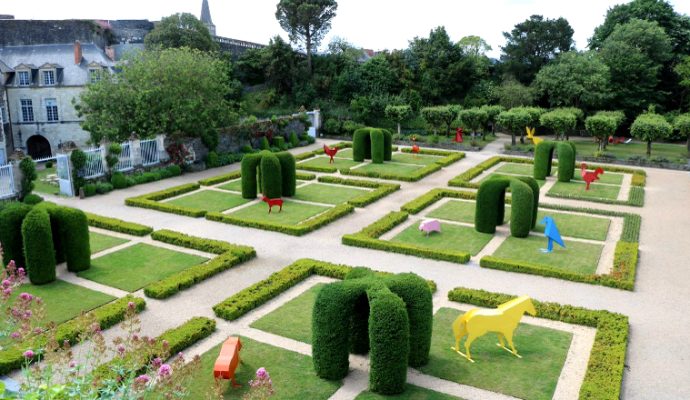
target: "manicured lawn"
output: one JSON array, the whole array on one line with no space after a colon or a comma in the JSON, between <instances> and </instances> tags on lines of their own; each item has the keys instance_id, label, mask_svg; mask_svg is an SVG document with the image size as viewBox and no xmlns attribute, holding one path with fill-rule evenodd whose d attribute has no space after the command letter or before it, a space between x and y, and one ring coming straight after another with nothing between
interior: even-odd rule
<instances>
[{"instance_id":1,"label":"manicured lawn","mask_svg":"<svg viewBox=\"0 0 690 400\"><path fill-rule=\"evenodd\" d=\"M94 254L128 242L128 240L115 237L94 232L89 232L90 242L91 254Z\"/></svg>"},{"instance_id":2,"label":"manicured lawn","mask_svg":"<svg viewBox=\"0 0 690 400\"><path fill-rule=\"evenodd\" d=\"M538 214L537 224L534 230L543 233L545 226L540 223L545 216L551 216L554 220L559 231L562 236L566 236L578 238L605 241L607 236L608 231L610 224L610 219L606 218L594 217L554 212L550 210L541 209Z\"/></svg>"},{"instance_id":3,"label":"manicured lawn","mask_svg":"<svg viewBox=\"0 0 690 400\"><path fill-rule=\"evenodd\" d=\"M207 261L206 258L170 250L146 244L140 243L113 253L93 259L91 269L77 273L79 276L105 285L132 292L178 272Z\"/></svg>"},{"instance_id":4,"label":"manicured lawn","mask_svg":"<svg viewBox=\"0 0 690 400\"><path fill-rule=\"evenodd\" d=\"M533 176L533 164L507 163L498 168L495 172L522 175L529 176Z\"/></svg>"},{"instance_id":5,"label":"manicured lawn","mask_svg":"<svg viewBox=\"0 0 690 400\"><path fill-rule=\"evenodd\" d=\"M547 247L547 238L539 236L530 236L527 238L522 238L508 237L499 247L493 255L493 256L512 260L544 265L563 270L581 274L595 274L603 246L601 245L564 240L566 246L565 250L555 243L553 253L544 253L539 250Z\"/></svg>"},{"instance_id":6,"label":"manicured lawn","mask_svg":"<svg viewBox=\"0 0 690 400\"><path fill-rule=\"evenodd\" d=\"M280 307L251 324L251 327L309 344L312 344L312 313L315 300L317 295L325 284L317 284L297 297L287 302Z\"/></svg>"},{"instance_id":7,"label":"manicured lawn","mask_svg":"<svg viewBox=\"0 0 690 400\"><path fill-rule=\"evenodd\" d=\"M57 194L59 191L58 183L52 184L45 181L48 175L56 175L56 167L54 166L50 168L37 169L38 178L34 181L35 185L34 191L39 193L46 194Z\"/></svg>"},{"instance_id":8,"label":"manicured lawn","mask_svg":"<svg viewBox=\"0 0 690 400\"><path fill-rule=\"evenodd\" d=\"M352 160L353 156L353 152L352 148L345 148L339 150L335 157L344 158Z\"/></svg>"},{"instance_id":9,"label":"manicured lawn","mask_svg":"<svg viewBox=\"0 0 690 400\"><path fill-rule=\"evenodd\" d=\"M241 193L242 190L241 179L236 179L218 187L218 188L222 189Z\"/></svg>"},{"instance_id":10,"label":"manicured lawn","mask_svg":"<svg viewBox=\"0 0 690 400\"><path fill-rule=\"evenodd\" d=\"M169 204L196 209L205 210L211 212L218 212L227 210L233 208L251 201L243 198L239 195L230 193L226 193L212 190L203 190L203 191L177 198L168 202Z\"/></svg>"},{"instance_id":11,"label":"manicured lawn","mask_svg":"<svg viewBox=\"0 0 690 400\"><path fill-rule=\"evenodd\" d=\"M394 242L410 244L442 250L452 250L469 252L473 256L479 253L484 246L493 238L494 235L476 232L475 228L446 223L441 226L441 233L431 233L428 237L418 229L419 222L415 221L412 225L395 236L391 241Z\"/></svg>"},{"instance_id":12,"label":"manicured lawn","mask_svg":"<svg viewBox=\"0 0 690 400\"><path fill-rule=\"evenodd\" d=\"M330 159L328 156L319 156L314 158L308 159L297 164L297 169L301 166L326 167L334 167L340 169L347 168L351 168L357 165L359 165L362 163L353 161L351 157L349 158L334 158L334 163L329 163Z\"/></svg>"},{"instance_id":13,"label":"manicured lawn","mask_svg":"<svg viewBox=\"0 0 690 400\"><path fill-rule=\"evenodd\" d=\"M418 369L427 374L455 382L525 399L544 400L552 398L561 371L572 339L571 333L521 323L515 332L514 343L522 359L516 357L496 346L497 339L495 334L490 333L476 340L471 349L475 363L471 363L451 349L454 344L454 338L450 328L453 322L463 312L443 307L434 316L433 332L430 356L430 363Z\"/></svg>"},{"instance_id":14,"label":"manicured lawn","mask_svg":"<svg viewBox=\"0 0 690 400\"><path fill-rule=\"evenodd\" d=\"M505 175L497 173L491 173L480 180L479 182L483 182L488 179L496 178L497 177L502 178L509 177L507 178L514 177L514 176L509 175ZM537 180L539 187L543 187L547 181L543 180Z\"/></svg>"},{"instance_id":15,"label":"manicured lawn","mask_svg":"<svg viewBox=\"0 0 690 400\"><path fill-rule=\"evenodd\" d=\"M301 203L285 200L282 212L278 212L278 208L274 206L272 213L268 214L268 206L262 202L246 207L231 213L232 216L248 220L263 222L268 222L291 225L296 225L301 222L328 210L331 207Z\"/></svg>"},{"instance_id":16,"label":"manicured lawn","mask_svg":"<svg viewBox=\"0 0 690 400\"><path fill-rule=\"evenodd\" d=\"M45 315L42 319L42 323L54 322L57 324L70 320L78 316L83 312L89 311L116 299L109 295L60 280L57 280L53 282L45 285L36 285L26 284L14 291L13 296L17 297L20 293L25 292L41 298L45 307Z\"/></svg>"},{"instance_id":17,"label":"manicured lawn","mask_svg":"<svg viewBox=\"0 0 690 400\"><path fill-rule=\"evenodd\" d=\"M392 158L392 162L397 162L409 164L421 165L425 166L433 163L441 159L442 157L420 154L417 155L408 153L393 153Z\"/></svg>"},{"instance_id":18,"label":"manicured lawn","mask_svg":"<svg viewBox=\"0 0 690 400\"><path fill-rule=\"evenodd\" d=\"M556 182L547 194L553 194L578 199L602 199L617 200L620 189L620 186L603 185L595 183L591 184L589 191L585 190L585 183L581 182L574 182Z\"/></svg>"},{"instance_id":19,"label":"manicured lawn","mask_svg":"<svg viewBox=\"0 0 690 400\"><path fill-rule=\"evenodd\" d=\"M476 203L473 201L451 200L431 212L427 214L427 218L434 218L467 223L474 224L475 218L475 209ZM505 211L504 222L509 220L511 207L509 205L505 205Z\"/></svg>"},{"instance_id":20,"label":"manicured lawn","mask_svg":"<svg viewBox=\"0 0 690 400\"><path fill-rule=\"evenodd\" d=\"M409 400L455 400L460 398L431 390L408 384L405 392L399 395L389 396L381 395L367 391L361 393L354 399L359 400L384 400L388 399Z\"/></svg>"},{"instance_id":21,"label":"manicured lawn","mask_svg":"<svg viewBox=\"0 0 690 400\"><path fill-rule=\"evenodd\" d=\"M595 181L592 185L596 185L596 183L604 183L617 185L621 185L623 181L623 174L605 172L605 173L599 176L599 180ZM583 182L581 175L580 169L576 169L573 179L577 181ZM592 168L588 168L589 171L592 171Z\"/></svg>"},{"instance_id":22,"label":"manicured lawn","mask_svg":"<svg viewBox=\"0 0 690 400\"><path fill-rule=\"evenodd\" d=\"M241 361L236 371L236 381L243 386L234 389L227 381L222 381L223 399L241 399L246 394L250 387L247 383L255 377L256 370L262 367L266 368L271 377L275 394L270 398L277 400L292 400L296 399L325 400L331 396L342 386L342 382L324 380L315 375L311 357L242 337ZM205 399L212 398L214 384L213 367L220 350L221 344L201 355L201 366L192 378L193 383L190 388L189 399Z\"/></svg>"},{"instance_id":23,"label":"manicured lawn","mask_svg":"<svg viewBox=\"0 0 690 400\"><path fill-rule=\"evenodd\" d=\"M294 199L334 205L344 203L351 199L366 193L368 189L359 188L348 186L334 185L330 185L318 183L313 183L302 187L298 188Z\"/></svg>"},{"instance_id":24,"label":"manicured lawn","mask_svg":"<svg viewBox=\"0 0 690 400\"><path fill-rule=\"evenodd\" d=\"M404 177L412 175L414 172L422 168L422 166L418 166L412 165L395 163L391 162L386 162L382 164L367 163L365 166L356 169L359 171L366 172L372 172L390 174L390 175Z\"/></svg>"},{"instance_id":25,"label":"manicured lawn","mask_svg":"<svg viewBox=\"0 0 690 400\"><path fill-rule=\"evenodd\" d=\"M659 157L663 157L673 161L686 163L688 154L685 144L659 143L652 143L652 158ZM634 142L627 144L612 145L612 144L607 145L605 152L613 155L621 159L626 159L632 156L640 156L646 158L646 144L635 139ZM593 141L576 141L577 153L580 155L593 156L598 149L598 145Z\"/></svg>"}]
</instances>

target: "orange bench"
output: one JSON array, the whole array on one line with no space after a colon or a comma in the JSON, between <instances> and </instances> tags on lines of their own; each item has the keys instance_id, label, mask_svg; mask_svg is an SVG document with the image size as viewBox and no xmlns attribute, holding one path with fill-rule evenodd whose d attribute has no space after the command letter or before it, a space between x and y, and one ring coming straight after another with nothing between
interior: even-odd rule
<instances>
[{"instance_id":1,"label":"orange bench","mask_svg":"<svg viewBox=\"0 0 690 400\"><path fill-rule=\"evenodd\" d=\"M241 386L235 382L235 371L240 361L239 352L241 349L242 345L238 337L229 337L223 344L219 355L214 364L214 378L227 379L231 379L233 387Z\"/></svg>"}]
</instances>

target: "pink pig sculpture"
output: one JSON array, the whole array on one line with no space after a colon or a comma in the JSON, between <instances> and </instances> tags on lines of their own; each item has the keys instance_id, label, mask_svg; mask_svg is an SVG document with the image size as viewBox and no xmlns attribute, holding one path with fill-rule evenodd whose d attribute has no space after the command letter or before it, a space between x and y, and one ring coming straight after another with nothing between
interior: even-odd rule
<instances>
[{"instance_id":1,"label":"pink pig sculpture","mask_svg":"<svg viewBox=\"0 0 690 400\"><path fill-rule=\"evenodd\" d=\"M435 219L426 219L421 222L419 226L419 230L423 232L426 232L426 237L427 235L428 237L431 232L436 232L441 233L441 226L439 221Z\"/></svg>"}]
</instances>

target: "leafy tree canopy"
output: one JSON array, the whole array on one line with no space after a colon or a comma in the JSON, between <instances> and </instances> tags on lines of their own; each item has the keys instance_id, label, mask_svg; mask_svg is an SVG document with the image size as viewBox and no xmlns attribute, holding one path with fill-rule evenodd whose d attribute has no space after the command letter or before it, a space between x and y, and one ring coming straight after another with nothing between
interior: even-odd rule
<instances>
[{"instance_id":1,"label":"leafy tree canopy","mask_svg":"<svg viewBox=\"0 0 690 400\"><path fill-rule=\"evenodd\" d=\"M162 19L155 27L152 31L145 36L145 44L148 49L157 47L164 48L175 48L186 47L203 51L214 51L218 50L218 45L212 38L206 26L198 19L194 15L187 13L177 13Z\"/></svg>"}]
</instances>

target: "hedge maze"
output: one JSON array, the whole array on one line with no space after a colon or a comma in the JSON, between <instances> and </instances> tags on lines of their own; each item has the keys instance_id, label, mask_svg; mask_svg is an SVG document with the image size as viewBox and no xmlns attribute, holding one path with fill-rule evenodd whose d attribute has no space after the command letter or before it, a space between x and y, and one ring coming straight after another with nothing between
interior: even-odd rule
<instances>
[{"instance_id":1,"label":"hedge maze","mask_svg":"<svg viewBox=\"0 0 690 400\"><path fill-rule=\"evenodd\" d=\"M539 203L539 186L534 178L526 177L513 178L507 177L505 178L496 178L487 180L482 183L477 193L477 203L475 215L475 229L480 232L494 234L497 226L503 224L505 213L505 199L506 189L511 188L512 207L510 229L512 236L523 238L528 236L530 231L536 226L537 214Z\"/></svg>"},{"instance_id":2,"label":"hedge maze","mask_svg":"<svg viewBox=\"0 0 690 400\"><path fill-rule=\"evenodd\" d=\"M575 169L576 147L573 142L567 142L543 141L536 146L534 164L534 178L538 180L543 180L551 174L553 154L555 149L558 154L558 182L568 182L573 178Z\"/></svg>"},{"instance_id":3,"label":"hedge maze","mask_svg":"<svg viewBox=\"0 0 690 400\"><path fill-rule=\"evenodd\" d=\"M392 136L391 132L385 129L375 128L363 128L356 130L353 134L353 161L362 162L366 159L371 159L374 164L381 164L385 161L392 161Z\"/></svg>"}]
</instances>

